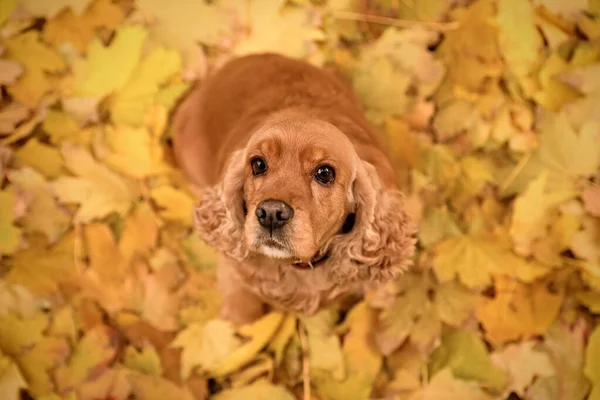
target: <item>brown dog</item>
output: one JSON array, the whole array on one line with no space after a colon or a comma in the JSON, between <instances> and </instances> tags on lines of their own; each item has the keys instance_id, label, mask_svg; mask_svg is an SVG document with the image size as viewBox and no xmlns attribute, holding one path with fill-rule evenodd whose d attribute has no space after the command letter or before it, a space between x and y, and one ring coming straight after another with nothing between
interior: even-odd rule
<instances>
[{"instance_id":1,"label":"brown dog","mask_svg":"<svg viewBox=\"0 0 600 400\"><path fill-rule=\"evenodd\" d=\"M205 240L223 255L218 268L218 281L223 297L222 316L237 324L249 322L263 314L265 303L287 310L311 314L343 296L360 293L366 289L394 278L410 264L415 245L415 228L405 212L393 169L372 128L364 116L358 98L344 82L329 72L299 61L272 54L244 56L230 62L192 91L176 111L173 129L174 150L178 162L191 183L202 189L201 200L195 212L196 225Z\"/></svg>"}]
</instances>

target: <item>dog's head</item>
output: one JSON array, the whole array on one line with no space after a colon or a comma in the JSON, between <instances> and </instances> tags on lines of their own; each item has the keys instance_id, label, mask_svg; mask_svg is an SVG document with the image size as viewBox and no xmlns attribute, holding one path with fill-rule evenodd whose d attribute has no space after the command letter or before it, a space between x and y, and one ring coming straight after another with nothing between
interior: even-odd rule
<instances>
[{"instance_id":1,"label":"dog's head","mask_svg":"<svg viewBox=\"0 0 600 400\"><path fill-rule=\"evenodd\" d=\"M313 119L277 120L259 128L245 148L233 153L223 180L220 184L206 190L195 212L196 225L206 241L229 257L242 261L251 253L280 260L292 267L318 267L331 268L330 274L340 279L356 279L382 281L393 277L407 266L414 251L415 240L412 236L415 230L403 208L401 194L395 190L384 190L374 166L360 159L348 138L332 124Z\"/></svg>"}]
</instances>

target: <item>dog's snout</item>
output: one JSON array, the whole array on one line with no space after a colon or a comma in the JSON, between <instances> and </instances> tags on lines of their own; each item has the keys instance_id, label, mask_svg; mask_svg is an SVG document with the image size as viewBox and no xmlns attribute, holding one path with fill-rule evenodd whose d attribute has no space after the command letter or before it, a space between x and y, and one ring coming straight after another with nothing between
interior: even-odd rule
<instances>
[{"instance_id":1,"label":"dog's snout","mask_svg":"<svg viewBox=\"0 0 600 400\"><path fill-rule=\"evenodd\" d=\"M266 228L278 228L283 226L293 217L294 211L289 205L282 201L278 200L264 200L256 207L256 215L260 224Z\"/></svg>"}]
</instances>

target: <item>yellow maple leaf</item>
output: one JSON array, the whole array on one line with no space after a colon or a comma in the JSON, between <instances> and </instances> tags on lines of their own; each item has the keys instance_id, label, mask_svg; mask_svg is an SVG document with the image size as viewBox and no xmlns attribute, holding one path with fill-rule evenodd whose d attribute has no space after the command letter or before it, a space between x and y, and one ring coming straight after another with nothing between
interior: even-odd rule
<instances>
[{"instance_id":1,"label":"yellow maple leaf","mask_svg":"<svg viewBox=\"0 0 600 400\"><path fill-rule=\"evenodd\" d=\"M586 349L586 359L584 367L584 375L592 382L593 386L590 398L594 400L600 397L600 328L596 327L590 336L587 348Z\"/></svg>"},{"instance_id":2,"label":"yellow maple leaf","mask_svg":"<svg viewBox=\"0 0 600 400\"><path fill-rule=\"evenodd\" d=\"M523 284L509 278L497 277L495 283L495 298L488 298L481 295L477 308L477 315L485 330L485 336L491 342L498 345L511 340L528 338L546 331L553 322L559 311L565 293L561 290L554 293L548 289L546 282L539 281L531 284Z\"/></svg>"},{"instance_id":3,"label":"yellow maple leaf","mask_svg":"<svg viewBox=\"0 0 600 400\"><path fill-rule=\"evenodd\" d=\"M78 97L102 97L122 88L127 83L140 59L142 48L147 36L147 31L142 26L134 25L120 27L110 43L106 48L99 39L93 40L88 47L86 59L75 62L73 66L77 81L75 90ZM119 68L114 68L114 60L119 60ZM112 69L113 73L107 74L108 70Z\"/></svg>"},{"instance_id":4,"label":"yellow maple leaf","mask_svg":"<svg viewBox=\"0 0 600 400\"><path fill-rule=\"evenodd\" d=\"M30 30L15 36L9 38L4 41L4 45L6 49L6 56L19 62L23 68L24 72L16 83L8 86L7 88L10 94L18 101L32 108L36 107L44 95L49 91L56 88L56 78L51 78L45 73L59 73L65 70L66 64L63 60L57 53L42 42L38 31Z\"/></svg>"},{"instance_id":5,"label":"yellow maple leaf","mask_svg":"<svg viewBox=\"0 0 600 400\"><path fill-rule=\"evenodd\" d=\"M59 150L43 143L37 138L32 138L23 146L16 151L14 156L15 166L20 167L28 166L33 168L49 179L56 178L66 172L63 167L63 160Z\"/></svg>"},{"instance_id":6,"label":"yellow maple leaf","mask_svg":"<svg viewBox=\"0 0 600 400\"><path fill-rule=\"evenodd\" d=\"M0 59L0 84L4 85L8 84L12 84L16 81L18 77L22 75L23 69L20 64L14 61L8 60L4 60ZM4 50L0 47L0 53Z\"/></svg>"},{"instance_id":7,"label":"yellow maple leaf","mask_svg":"<svg viewBox=\"0 0 600 400\"><path fill-rule=\"evenodd\" d=\"M337 313L335 310L327 309L319 312L313 316L302 318L301 320L307 332L310 362L314 370L319 370L328 371L335 380L342 380L346 375L346 367L339 337L332 332Z\"/></svg>"},{"instance_id":8,"label":"yellow maple leaf","mask_svg":"<svg viewBox=\"0 0 600 400\"><path fill-rule=\"evenodd\" d=\"M525 281L529 282L550 272L550 269L524 259L511 252L504 240L499 237L493 238L477 235L462 235L454 238L446 239L434 247L436 254L433 267L437 277L443 282L450 281L456 276L469 288L481 288L489 285L492 281L492 277L501 275L516 276Z\"/></svg>"},{"instance_id":9,"label":"yellow maple leaf","mask_svg":"<svg viewBox=\"0 0 600 400\"><path fill-rule=\"evenodd\" d=\"M66 167L78 177L63 176L51 183L52 190L61 202L79 204L80 208L76 211L75 222L87 222L97 218L101 218L113 212L124 215L128 212L135 197L132 186L125 180L98 162L85 150L80 147L66 144L61 148Z\"/></svg>"},{"instance_id":10,"label":"yellow maple leaf","mask_svg":"<svg viewBox=\"0 0 600 400\"><path fill-rule=\"evenodd\" d=\"M9 313L0 317L0 351L5 354L16 356L39 342L43 337L43 332L48 325L49 321L49 316L39 311L31 316L24 318L20 317L14 313Z\"/></svg>"},{"instance_id":11,"label":"yellow maple leaf","mask_svg":"<svg viewBox=\"0 0 600 400\"><path fill-rule=\"evenodd\" d=\"M13 191L3 190L0 193L0 254L10 254L17 250L20 244L21 236L21 230L14 225L15 218L14 211L16 198Z\"/></svg>"},{"instance_id":12,"label":"yellow maple leaf","mask_svg":"<svg viewBox=\"0 0 600 400\"><path fill-rule=\"evenodd\" d=\"M61 111L53 110L49 110L42 123L43 130L48 134L50 142L56 146L68 142L72 144L86 147L90 145L92 141L92 136L93 130L89 129L82 129L77 120L73 118L69 115Z\"/></svg>"},{"instance_id":13,"label":"yellow maple leaf","mask_svg":"<svg viewBox=\"0 0 600 400\"><path fill-rule=\"evenodd\" d=\"M182 357L180 375L182 379L187 379L191 374L193 369L197 367L208 369L214 366L241 344L240 340L235 336L235 330L232 324L226 321L216 319L204 323L195 323L190 325L179 333L170 346L177 348L182 348Z\"/></svg>"},{"instance_id":14,"label":"yellow maple leaf","mask_svg":"<svg viewBox=\"0 0 600 400\"><path fill-rule=\"evenodd\" d=\"M19 285L10 284L0 280L0 316L2 316L12 312L22 317L31 317L37 310L36 299L33 295L27 288Z\"/></svg>"},{"instance_id":15,"label":"yellow maple leaf","mask_svg":"<svg viewBox=\"0 0 600 400\"><path fill-rule=\"evenodd\" d=\"M109 0L95 0L86 7L84 13L79 13L70 8L64 8L58 14L47 20L44 26L43 35L44 40L57 48L66 43L70 43L79 53L83 53L94 36L97 29L106 28L111 30L116 28L123 20L124 16L120 7Z\"/></svg>"},{"instance_id":16,"label":"yellow maple leaf","mask_svg":"<svg viewBox=\"0 0 600 400\"><path fill-rule=\"evenodd\" d=\"M56 390L52 376L50 371L62 364L70 353L69 347L65 340L59 338L44 336L34 347L26 352L18 358L18 362L21 369L26 377L29 384L29 392L33 395L44 394Z\"/></svg>"},{"instance_id":17,"label":"yellow maple leaf","mask_svg":"<svg viewBox=\"0 0 600 400\"><path fill-rule=\"evenodd\" d=\"M245 37L236 44L233 50L234 54L239 55L264 52L275 52L297 58L305 58L309 53L309 46L315 41L322 40L324 36L323 32L314 24L310 17L308 10L302 7L294 6L288 6L284 0L252 0L246 3L244 7L240 7L239 12L249 26L249 35Z\"/></svg>"},{"instance_id":18,"label":"yellow maple leaf","mask_svg":"<svg viewBox=\"0 0 600 400\"><path fill-rule=\"evenodd\" d=\"M392 63L389 59L381 57L365 59L359 68L355 71L353 79L353 86L356 91L365 105L367 114L369 118L377 122L383 121L386 117L394 115L401 115L408 109L408 101L406 97L406 93L411 83L411 77L408 73L401 71L396 71ZM394 82L394 85L390 85L389 82Z\"/></svg>"},{"instance_id":19,"label":"yellow maple leaf","mask_svg":"<svg viewBox=\"0 0 600 400\"><path fill-rule=\"evenodd\" d=\"M590 94L600 89L600 79L598 79L600 72L600 64L591 64L593 65L578 66L566 69L557 75L557 79L573 87L583 94Z\"/></svg>"},{"instance_id":20,"label":"yellow maple leaf","mask_svg":"<svg viewBox=\"0 0 600 400\"><path fill-rule=\"evenodd\" d=\"M111 113L111 120L116 124L126 124L138 126L144 122L144 118L149 109L150 105L157 101L160 87L172 76L181 69L181 56L174 50L168 50L160 47L154 49L151 53L146 56L134 71L131 78L116 95L111 101L109 108Z\"/></svg>"},{"instance_id":21,"label":"yellow maple leaf","mask_svg":"<svg viewBox=\"0 0 600 400\"><path fill-rule=\"evenodd\" d=\"M0 5L0 25L2 25L10 15L14 9L16 5L17 1L15 0L5 0L7 1L3 1Z\"/></svg>"},{"instance_id":22,"label":"yellow maple leaf","mask_svg":"<svg viewBox=\"0 0 600 400\"><path fill-rule=\"evenodd\" d=\"M347 375L344 380L338 381L325 374L317 377L315 384L318 392L330 400L356 400L368 398L372 390L373 384L382 364L382 357L370 340L370 320L369 315L372 311L364 301L352 308L343 324L348 330L343 343L343 352L347 367Z\"/></svg>"},{"instance_id":23,"label":"yellow maple leaf","mask_svg":"<svg viewBox=\"0 0 600 400\"><path fill-rule=\"evenodd\" d=\"M530 92L533 85L529 80L531 74L540 64L542 60L542 52L543 40L534 23L534 8L530 1L511 0L507 0L498 3L498 11L496 19L499 29L499 35L498 42L509 69L516 77L526 93ZM514 17L518 15L518 19Z\"/></svg>"},{"instance_id":24,"label":"yellow maple leaf","mask_svg":"<svg viewBox=\"0 0 600 400\"><path fill-rule=\"evenodd\" d=\"M149 376L142 374L133 374L128 377L128 379L131 384L133 394L138 398L148 400L160 400L169 399L190 400L194 400L195 398L187 387L182 387L164 378L155 376Z\"/></svg>"},{"instance_id":25,"label":"yellow maple leaf","mask_svg":"<svg viewBox=\"0 0 600 400\"><path fill-rule=\"evenodd\" d=\"M119 250L114 236L109 226L103 223L92 223L84 226L84 234L88 250L89 266L105 284L118 283L123 281L129 269L128 263Z\"/></svg>"},{"instance_id":26,"label":"yellow maple leaf","mask_svg":"<svg viewBox=\"0 0 600 400\"><path fill-rule=\"evenodd\" d=\"M555 111L567 104L581 97L577 90L559 80L557 75L568 68L568 63L556 52L546 59L538 74L538 79L541 87L536 90L532 96L534 100L542 106L550 110Z\"/></svg>"},{"instance_id":27,"label":"yellow maple leaf","mask_svg":"<svg viewBox=\"0 0 600 400\"><path fill-rule=\"evenodd\" d=\"M504 393L513 392L520 396L525 396L525 391L532 383L536 377L548 377L553 376L556 372L547 353L534 349L535 342L531 341L528 341L517 344L511 344L500 350L494 352L491 356L492 362L506 370L509 378L509 384Z\"/></svg>"},{"instance_id":28,"label":"yellow maple leaf","mask_svg":"<svg viewBox=\"0 0 600 400\"><path fill-rule=\"evenodd\" d=\"M148 204L144 202L137 205L131 214L125 219L123 229L120 235L119 245L119 249L128 264L136 256L149 256L151 252L157 245L160 226L158 217L154 213Z\"/></svg>"},{"instance_id":29,"label":"yellow maple leaf","mask_svg":"<svg viewBox=\"0 0 600 400\"><path fill-rule=\"evenodd\" d=\"M114 355L116 351L117 343L114 339L115 332L109 327L102 325L97 325L87 332L81 339L73 351L67 365L61 366L55 370L55 376L57 388L61 392L72 390L89 379L93 379L96 371L108 362Z\"/></svg>"},{"instance_id":30,"label":"yellow maple leaf","mask_svg":"<svg viewBox=\"0 0 600 400\"><path fill-rule=\"evenodd\" d=\"M453 399L488 400L493 398L488 394L476 383L472 381L457 379L453 374L451 368L444 368L435 374L427 386L408 399L411 400L430 400Z\"/></svg>"},{"instance_id":31,"label":"yellow maple leaf","mask_svg":"<svg viewBox=\"0 0 600 400\"><path fill-rule=\"evenodd\" d=\"M152 345L147 345L138 351L136 348L130 345L125 349L124 360L124 365L133 370L152 376L161 376L163 371L158 353Z\"/></svg>"},{"instance_id":32,"label":"yellow maple leaf","mask_svg":"<svg viewBox=\"0 0 600 400\"><path fill-rule=\"evenodd\" d=\"M90 1L91 0L54 0L50 2L33 0L21 0L20 2L24 9L35 16L51 18L53 16L59 11L65 8L70 8L77 13L80 14L84 11Z\"/></svg>"},{"instance_id":33,"label":"yellow maple leaf","mask_svg":"<svg viewBox=\"0 0 600 400\"><path fill-rule=\"evenodd\" d=\"M151 190L151 197L156 202L160 209L159 214L163 219L178 221L190 226L192 225L192 213L194 205L194 200L185 192L170 186L160 186Z\"/></svg>"},{"instance_id":34,"label":"yellow maple leaf","mask_svg":"<svg viewBox=\"0 0 600 400\"><path fill-rule=\"evenodd\" d=\"M31 233L38 232L46 235L49 243L55 243L69 227L71 219L67 211L59 207L51 193L50 186L44 177L35 171L29 168L24 168L19 170L14 170L9 172L9 179L15 187L24 192L28 198L27 212L20 221L20 223L26 233Z\"/></svg>"},{"instance_id":35,"label":"yellow maple leaf","mask_svg":"<svg viewBox=\"0 0 600 400\"><path fill-rule=\"evenodd\" d=\"M556 210L557 206L569 199L574 195L569 191L558 191L549 193L546 189L548 178L548 171L543 171L537 178L530 183L525 191L514 202L514 209L511 221L510 232L516 252L523 255L530 255L533 251L532 246L535 241L542 238L547 235L547 229L552 220L552 212Z\"/></svg>"},{"instance_id":36,"label":"yellow maple leaf","mask_svg":"<svg viewBox=\"0 0 600 400\"><path fill-rule=\"evenodd\" d=\"M197 47L198 42L211 45L216 45L221 35L230 32L230 18L220 4L207 4L203 2L192 2L184 0L177 0L166 3L160 0L140 0L136 3L140 11L153 17L154 19L151 24L151 35L154 40L163 44L181 51L187 59L191 57Z\"/></svg>"},{"instance_id":37,"label":"yellow maple leaf","mask_svg":"<svg viewBox=\"0 0 600 400\"><path fill-rule=\"evenodd\" d=\"M476 333L467 330L451 329L442 335L440 346L430 355L429 368L429 373L433 375L449 367L455 377L462 379L475 381L499 391L504 388L507 382L507 377L505 372L494 364L486 350L484 342Z\"/></svg>"},{"instance_id":38,"label":"yellow maple leaf","mask_svg":"<svg viewBox=\"0 0 600 400\"><path fill-rule=\"evenodd\" d=\"M150 132L146 127L135 128L126 126L120 126L114 127L109 125L104 128L96 142L96 152L105 163L113 168L134 179L143 179L154 175L163 174L170 169L164 161L163 154L163 150L158 137ZM106 149L103 149L100 140L105 142Z\"/></svg>"},{"instance_id":39,"label":"yellow maple leaf","mask_svg":"<svg viewBox=\"0 0 600 400\"><path fill-rule=\"evenodd\" d=\"M261 380L259 380L247 386L225 390L214 396L214 400L233 400L242 399L255 400L266 399L289 400L294 400L295 398L283 385L277 385Z\"/></svg>"},{"instance_id":40,"label":"yellow maple leaf","mask_svg":"<svg viewBox=\"0 0 600 400\"><path fill-rule=\"evenodd\" d=\"M538 148L523 164L516 167L513 173L502 185L503 194L508 195L522 192L532 180L536 178L545 168L548 172L548 180L546 188L550 191L561 191L572 190L574 194L578 193L575 186L579 178L594 174L600 166L600 148L597 144L599 139L597 122L588 122L577 132L571 127L564 113L555 114L548 111L541 111L535 124L540 135L540 144Z\"/></svg>"},{"instance_id":41,"label":"yellow maple leaf","mask_svg":"<svg viewBox=\"0 0 600 400\"><path fill-rule=\"evenodd\" d=\"M49 247L43 240L29 240L30 247L24 250L15 253L9 264L10 269L8 273L3 279L7 282L22 285L29 289L33 293L39 295L52 295L59 291L59 282L67 282L75 276L76 272L76 268L74 262L74 236L71 232L58 242Z\"/></svg>"},{"instance_id":42,"label":"yellow maple leaf","mask_svg":"<svg viewBox=\"0 0 600 400\"><path fill-rule=\"evenodd\" d=\"M29 107L24 106L20 104L12 102L0 111L0 134L7 134L11 133L16 129L17 125L26 119L30 116L30 111Z\"/></svg>"},{"instance_id":43,"label":"yellow maple leaf","mask_svg":"<svg viewBox=\"0 0 600 400\"><path fill-rule=\"evenodd\" d=\"M459 27L446 33L444 40L436 51L445 62L448 70L441 88L435 97L453 96L458 86L469 93L477 93L487 79L500 75L502 71L502 62L497 44L498 36L497 27L490 23L495 16L495 6L494 2L487 0L473 2L466 10L462 8L455 10L454 15L455 19L460 22Z\"/></svg>"},{"instance_id":44,"label":"yellow maple leaf","mask_svg":"<svg viewBox=\"0 0 600 400\"><path fill-rule=\"evenodd\" d=\"M8 357L4 356L0 351L0 392L5 396L5 400L20 400L21 396L21 389L27 389L27 384L17 364Z\"/></svg>"}]
</instances>

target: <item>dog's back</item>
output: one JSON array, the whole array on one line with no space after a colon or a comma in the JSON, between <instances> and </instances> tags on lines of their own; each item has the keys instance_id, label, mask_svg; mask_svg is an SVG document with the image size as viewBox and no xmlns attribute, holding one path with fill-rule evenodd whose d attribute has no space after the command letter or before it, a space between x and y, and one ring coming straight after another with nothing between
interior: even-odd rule
<instances>
[{"instance_id":1,"label":"dog's back","mask_svg":"<svg viewBox=\"0 0 600 400\"><path fill-rule=\"evenodd\" d=\"M180 165L192 183L200 187L213 184L220 179L230 154L245 145L255 129L272 117L299 114L303 117L316 118L332 123L345 133L354 144L360 157L376 166L383 182L387 185L393 185L395 181L394 172L372 129L363 114L359 100L350 87L333 73L313 66L307 63L274 54L259 54L238 58L228 63L193 90L179 108L175 116L173 134L175 154Z\"/></svg>"}]
</instances>

